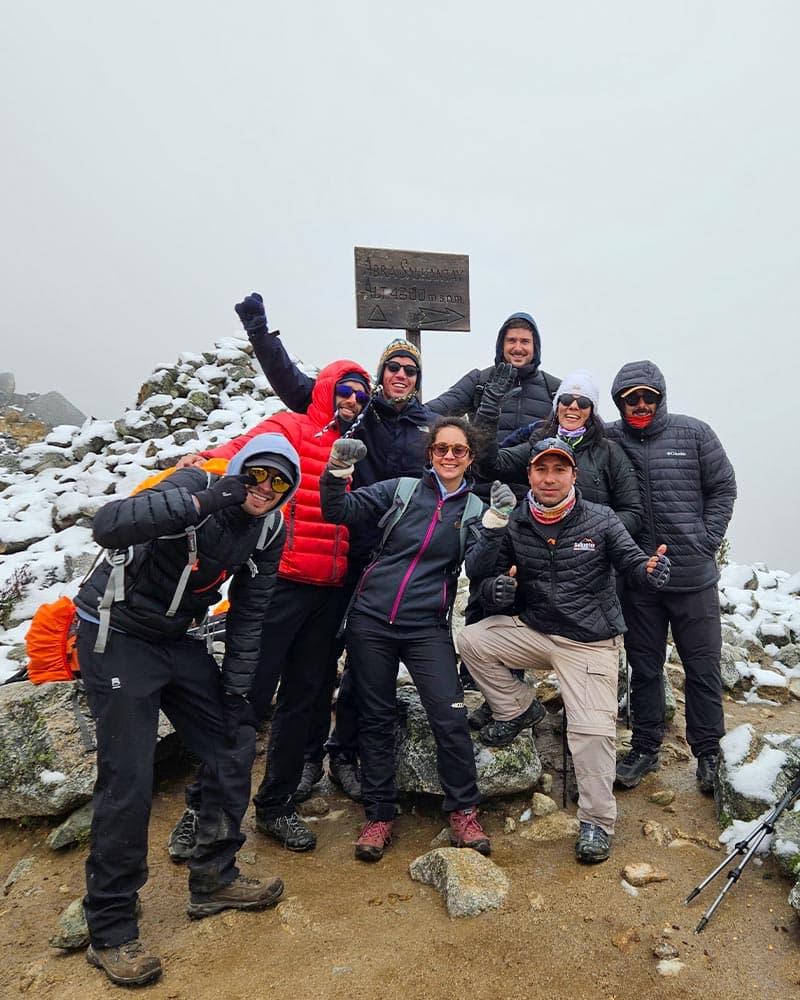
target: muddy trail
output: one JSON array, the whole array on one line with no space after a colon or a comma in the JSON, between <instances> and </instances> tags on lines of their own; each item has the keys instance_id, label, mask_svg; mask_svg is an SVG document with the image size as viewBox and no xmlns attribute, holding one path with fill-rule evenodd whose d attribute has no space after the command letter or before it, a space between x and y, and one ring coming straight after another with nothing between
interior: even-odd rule
<instances>
[{"instance_id":1,"label":"muddy trail","mask_svg":"<svg viewBox=\"0 0 800 1000\"><path fill-rule=\"evenodd\" d=\"M685 742L680 712L668 736L661 771L647 776L639 788L618 794L619 820L609 862L588 868L574 862L572 833L539 834L553 818L519 821L530 800L524 797L485 804L482 817L493 844L492 860L509 876L512 888L504 908L474 918L449 919L440 893L409 878L408 864L428 850L445 825L435 801L406 803L396 825L396 841L379 864L365 865L352 857L362 811L325 781L320 786L323 814L313 821L319 844L312 854L293 855L255 831L250 810L244 822L248 840L239 856L244 875L281 875L287 888L280 905L261 913L226 913L197 922L187 919L186 871L171 862L165 849L169 834L183 807L183 783L190 770L180 767L158 773L150 831L149 880L142 893L141 936L164 961L164 977L137 994L159 1000L254 1000L270 997L315 998L433 998L450 995L511 1000L538 998L629 1000L640 997L783 1000L800 990L800 921L786 901L790 885L769 860L752 862L701 935L694 934L694 925L722 887L722 876L688 907L685 895L722 860L713 802L698 792ZM0 822L0 870L3 880L21 858L33 863L0 900L0 996L86 1000L124 993L86 963L83 951L61 952L47 944L61 910L83 891L84 848L55 853L44 842L56 821ZM763 731L800 732L800 703L771 708L725 702L728 729L747 720ZM621 869L633 862L647 862L665 874L665 880L640 888L635 896L622 885ZM654 950L666 943L676 950L682 967L673 978L660 975ZM663 846L642 831L648 820L671 832L673 846ZM539 748L546 763L560 764L556 738ZM659 805L650 798L658 791L675 792L671 804ZM561 804L561 774L554 771L553 797ZM254 775L261 778L264 750L262 738ZM561 824L576 811L571 801L555 822Z\"/></svg>"}]
</instances>

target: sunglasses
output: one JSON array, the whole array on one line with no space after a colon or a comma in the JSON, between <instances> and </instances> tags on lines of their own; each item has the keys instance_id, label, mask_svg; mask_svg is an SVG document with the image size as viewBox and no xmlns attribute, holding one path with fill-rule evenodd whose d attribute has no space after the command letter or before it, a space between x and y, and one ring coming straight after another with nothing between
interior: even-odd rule
<instances>
[{"instance_id":1,"label":"sunglasses","mask_svg":"<svg viewBox=\"0 0 800 1000\"><path fill-rule=\"evenodd\" d=\"M364 406L368 401L370 397L368 393L353 388L345 384L340 383L335 386L335 394L345 399L349 399L353 395L355 395L355 400L359 405Z\"/></svg>"},{"instance_id":2,"label":"sunglasses","mask_svg":"<svg viewBox=\"0 0 800 1000\"><path fill-rule=\"evenodd\" d=\"M283 478L279 473L274 473L267 468L254 466L245 467L244 473L252 477L257 485L262 485L269 482L273 491L278 494L284 494L292 487L292 483Z\"/></svg>"},{"instance_id":3,"label":"sunglasses","mask_svg":"<svg viewBox=\"0 0 800 1000\"><path fill-rule=\"evenodd\" d=\"M642 399L645 404L652 405L658 403L660 397L658 393L650 390L640 390L625 397L624 401L627 405L634 406Z\"/></svg>"},{"instance_id":4,"label":"sunglasses","mask_svg":"<svg viewBox=\"0 0 800 1000\"><path fill-rule=\"evenodd\" d=\"M563 394L558 397L557 403L565 407L568 407L574 403L581 409L587 409L593 406L592 400L585 396L575 396L572 394Z\"/></svg>"},{"instance_id":5,"label":"sunglasses","mask_svg":"<svg viewBox=\"0 0 800 1000\"><path fill-rule=\"evenodd\" d=\"M431 453L437 457L444 458L451 450L453 455L457 459L462 459L472 453L468 446L461 444L456 444L452 445L443 443L437 443L430 446Z\"/></svg>"},{"instance_id":6,"label":"sunglasses","mask_svg":"<svg viewBox=\"0 0 800 1000\"><path fill-rule=\"evenodd\" d=\"M415 378L419 373L419 367L412 365L401 365L400 363L393 361L388 361L385 366L392 375L398 373L402 369L405 374L408 378Z\"/></svg>"}]
</instances>

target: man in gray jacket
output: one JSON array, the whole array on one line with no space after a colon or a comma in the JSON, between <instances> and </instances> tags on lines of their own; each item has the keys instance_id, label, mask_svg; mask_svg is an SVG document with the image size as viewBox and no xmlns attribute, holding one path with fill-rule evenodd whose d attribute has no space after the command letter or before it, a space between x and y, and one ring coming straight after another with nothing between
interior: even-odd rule
<instances>
[{"instance_id":1,"label":"man in gray jacket","mask_svg":"<svg viewBox=\"0 0 800 1000\"><path fill-rule=\"evenodd\" d=\"M720 667L721 629L715 556L731 519L736 493L735 473L715 432L705 423L692 417L668 413L665 378L657 366L646 360L625 364L614 379L611 394L622 418L608 428L608 435L622 445L637 471L644 509L643 526L634 538L645 550L656 539L667 544L672 566L670 583L659 592L625 589L622 606L628 630L624 642L631 670L633 726L632 751L618 763L616 781L623 787L636 787L646 773L657 770L665 725L665 699L663 672L669 627L686 673L686 738L697 760L697 776L702 792L712 793L719 754L719 740L724 734Z\"/></svg>"}]
</instances>

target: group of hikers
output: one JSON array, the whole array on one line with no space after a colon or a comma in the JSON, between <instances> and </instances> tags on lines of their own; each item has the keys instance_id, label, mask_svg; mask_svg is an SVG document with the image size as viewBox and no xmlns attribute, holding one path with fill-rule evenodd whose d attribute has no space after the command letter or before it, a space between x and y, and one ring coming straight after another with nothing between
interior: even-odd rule
<instances>
[{"instance_id":1,"label":"group of hikers","mask_svg":"<svg viewBox=\"0 0 800 1000\"><path fill-rule=\"evenodd\" d=\"M234 306L266 377L287 408L219 448L183 458L173 474L133 496L110 501L94 518L94 537L108 552L76 595L80 670L97 730L97 773L84 905L90 936L87 960L119 985L141 985L159 978L162 966L139 939L136 902L144 883L158 713L161 708L200 763L169 845L170 856L189 867L189 917L202 918L227 909L260 910L279 900L283 881L244 877L235 864L250 793L257 727L271 717L265 773L254 798L256 828L294 852L314 849L317 837L295 810L322 777L325 754L331 779L364 808L365 820L355 844L355 858L376 863L392 842L397 806L395 763L396 680L401 660L415 684L432 730L451 845L490 854L490 839L481 824L471 727L488 748L508 745L547 715L520 672L553 670L558 678L578 790L576 859L588 864L606 861L617 814L613 786L633 787L658 766L665 721L663 670L669 628L686 672L686 729L701 791L711 793L724 729L719 664L721 642L715 555L731 517L737 489L733 470L713 429L698 419L668 412L665 377L650 360L624 364L610 391L620 419L602 421L597 382L584 368L559 379L541 369L541 339L532 315L515 312L499 328L493 365L469 372L439 397L423 402L421 352L407 340L394 339L380 355L374 383L364 366L345 358L326 365L315 380L300 371L268 324L262 297L255 291ZM615 754L618 660L623 640L631 672L632 750L618 761ZM225 581L229 603L222 666L191 631L219 599ZM465 624L454 646L449 623L462 564L471 583ZM478 686L486 701L469 716L462 691L466 683ZM204 470L213 458L229 461L224 476ZM335 722L331 731L331 700L338 681Z\"/></svg>"}]
</instances>

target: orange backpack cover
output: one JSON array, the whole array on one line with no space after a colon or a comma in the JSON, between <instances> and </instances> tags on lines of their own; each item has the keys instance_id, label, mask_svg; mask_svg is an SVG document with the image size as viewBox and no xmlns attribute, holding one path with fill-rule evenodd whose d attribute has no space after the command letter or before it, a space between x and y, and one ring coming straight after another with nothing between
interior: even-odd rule
<instances>
[{"instance_id":1,"label":"orange backpack cover","mask_svg":"<svg viewBox=\"0 0 800 1000\"><path fill-rule=\"evenodd\" d=\"M29 659L27 666L28 678L32 683L37 684L53 681L73 681L79 669L75 647L76 637L73 625L76 613L75 605L70 598L63 596L53 603L40 606L33 618L26 636L26 649Z\"/></svg>"}]
</instances>

